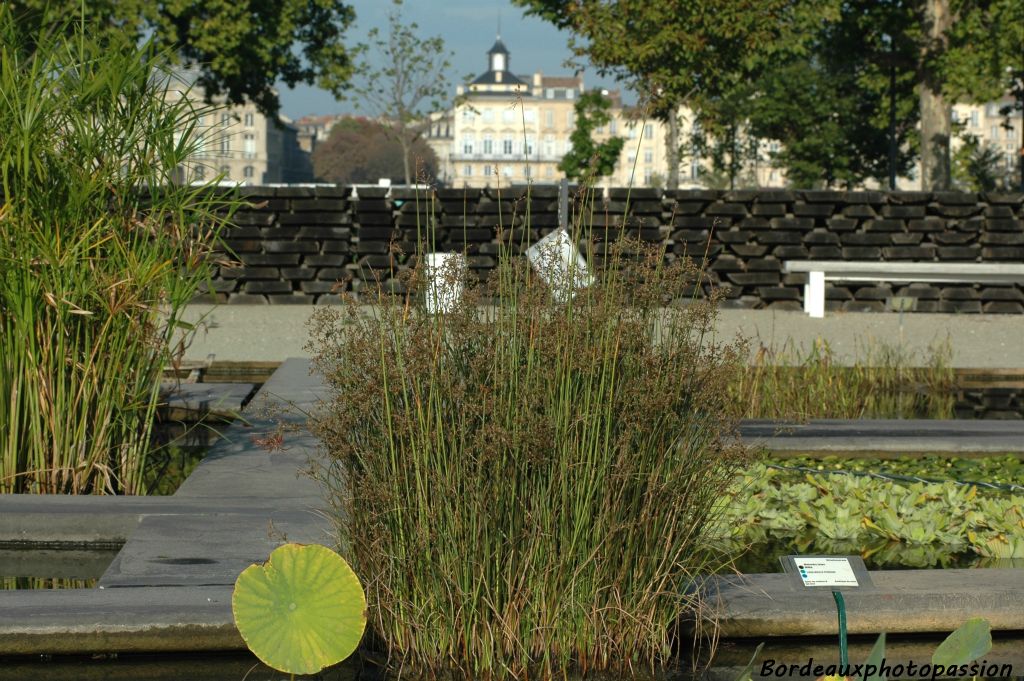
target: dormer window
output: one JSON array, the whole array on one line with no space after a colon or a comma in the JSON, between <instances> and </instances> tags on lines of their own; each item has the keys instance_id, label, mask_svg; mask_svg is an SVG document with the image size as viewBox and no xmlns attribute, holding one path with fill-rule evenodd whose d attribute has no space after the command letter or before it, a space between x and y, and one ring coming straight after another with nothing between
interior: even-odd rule
<instances>
[{"instance_id":1,"label":"dormer window","mask_svg":"<svg viewBox=\"0 0 1024 681\"><path fill-rule=\"evenodd\" d=\"M498 72L505 70L505 55L501 53L496 53L492 55L492 59L491 70Z\"/></svg>"}]
</instances>

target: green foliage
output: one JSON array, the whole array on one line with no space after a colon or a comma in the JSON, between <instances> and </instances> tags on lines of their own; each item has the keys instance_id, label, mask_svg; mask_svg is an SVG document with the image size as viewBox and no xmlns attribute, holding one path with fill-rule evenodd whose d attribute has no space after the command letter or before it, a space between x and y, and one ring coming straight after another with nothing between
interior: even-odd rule
<instances>
[{"instance_id":1,"label":"green foliage","mask_svg":"<svg viewBox=\"0 0 1024 681\"><path fill-rule=\"evenodd\" d=\"M601 73L627 81L650 103L652 114L673 125L679 108L685 104L698 111L711 100L751 77L760 65L789 52L800 52L809 29L833 14L838 3L802 0L619 0L612 2L578 2L574 0L513 0L515 4L573 33L569 46L577 57L585 57ZM679 140L668 136L668 188L677 187Z\"/></svg>"},{"instance_id":2,"label":"green foliage","mask_svg":"<svg viewBox=\"0 0 1024 681\"><path fill-rule=\"evenodd\" d=\"M1024 102L1024 94L1021 90L1024 77L1024 5L1016 0L988 0L984 2L968 2L961 0L952 3L958 15L950 31L948 48L936 58L944 77L944 91L953 99L967 98L978 103L996 100L1014 90L1019 110Z\"/></svg>"},{"instance_id":3,"label":"green foliage","mask_svg":"<svg viewBox=\"0 0 1024 681\"><path fill-rule=\"evenodd\" d=\"M1000 188L1006 189L1007 185L1002 170L1002 155L999 150L983 144L974 135L966 134L963 138L963 143L953 155L952 170L954 186L965 191L976 192L990 192Z\"/></svg>"},{"instance_id":4,"label":"green foliage","mask_svg":"<svg viewBox=\"0 0 1024 681\"><path fill-rule=\"evenodd\" d=\"M726 503L726 518L719 541L735 547L782 541L799 552L858 553L879 563L925 567L949 562L959 553L972 553L987 559L1024 560L1024 495L979 495L976 487L944 483L908 483L848 475L806 474L802 480L794 481L791 473L756 464L735 481L733 497Z\"/></svg>"},{"instance_id":5,"label":"green foliage","mask_svg":"<svg viewBox=\"0 0 1024 681\"><path fill-rule=\"evenodd\" d=\"M473 679L526 675L548 678L573 667L582 671L655 665L670 659L678 613L700 607L700 594L687 588L696 574L715 571L703 540L716 518L711 512L745 455L728 435L735 421L723 385L741 367L741 351L710 342L713 307L704 300L664 313L665 300L687 300L696 271L681 261L665 266L662 252L631 241L612 247L593 284L561 304L516 253L521 245L505 230L497 272L484 284L456 266L438 272L443 284L465 287L453 310L432 316L427 313L427 276L421 265L405 283L408 296L381 295L372 308L319 312L313 329L316 370L324 375L329 394L310 423L326 446L330 464L319 473L332 502L340 537L357 570L374 585L369 594L372 629L396 665L435 673L450 668Z\"/></svg>"},{"instance_id":6,"label":"green foliage","mask_svg":"<svg viewBox=\"0 0 1024 681\"><path fill-rule=\"evenodd\" d=\"M379 28L372 28L369 33L370 44L361 44L353 51L359 60L356 68L359 78L353 86L354 102L374 117L387 122L383 128L402 148L404 183L411 184L417 173L413 165L413 147L429 124L428 114L443 109L451 87L445 74L450 70L450 53L446 53L442 37L421 38L417 35L418 25L404 20L401 14L402 0L392 0L392 10L389 14L387 35L382 35ZM365 58L371 51L376 55L373 63Z\"/></svg>"},{"instance_id":7,"label":"green foliage","mask_svg":"<svg viewBox=\"0 0 1024 681\"><path fill-rule=\"evenodd\" d=\"M953 665L960 665L967 664L982 657L992 649L991 627L988 621L982 618L973 618L962 625L945 639L934 652L931 661L933 665L942 665L947 668Z\"/></svg>"},{"instance_id":8,"label":"green foliage","mask_svg":"<svg viewBox=\"0 0 1024 681\"><path fill-rule=\"evenodd\" d=\"M368 183L376 184L380 178L388 178L395 182L400 182L404 179L406 156L399 141L395 139L388 128L380 123L363 118L344 118L335 124L326 140L318 144L311 157L315 176L322 181L341 184ZM435 153L425 141L421 139L414 141L407 152L417 176L432 177L437 171L438 163Z\"/></svg>"},{"instance_id":9,"label":"green foliage","mask_svg":"<svg viewBox=\"0 0 1024 681\"><path fill-rule=\"evenodd\" d=\"M827 418L857 419L862 418L951 418L954 402L955 375L951 367L948 346L935 346L928 357L921 358L898 347L884 344L867 344L856 362L851 366L844 366L838 359L828 343L820 340L806 350L786 346L778 350L762 346L750 367L730 389L746 418L796 419Z\"/></svg>"},{"instance_id":10,"label":"green foliage","mask_svg":"<svg viewBox=\"0 0 1024 681\"><path fill-rule=\"evenodd\" d=\"M284 544L274 550L265 564L250 565L237 577L232 595L232 610L235 624L250 650L271 668L291 674L313 674L350 656L358 646L366 626L366 601L359 579L341 556L323 545Z\"/></svg>"},{"instance_id":11,"label":"green foliage","mask_svg":"<svg viewBox=\"0 0 1024 681\"><path fill-rule=\"evenodd\" d=\"M875 670L874 673L865 673L865 681L885 681L885 677L880 675L881 666L885 659L886 632L882 632L873 646L865 663L865 670Z\"/></svg>"},{"instance_id":12,"label":"green foliage","mask_svg":"<svg viewBox=\"0 0 1024 681\"><path fill-rule=\"evenodd\" d=\"M137 44L147 37L182 64L199 69L198 84L210 98L223 95L230 104L251 100L266 114L276 115L280 104L275 88L280 80L291 87L299 83L314 84L339 96L352 72L351 58L341 41L343 33L356 16L351 7L337 0L298 0L211 2L204 0L13 0L6 3L25 35L37 35L43 28L61 24L69 17L78 17L82 8L97 40L124 40Z\"/></svg>"},{"instance_id":13,"label":"green foliage","mask_svg":"<svg viewBox=\"0 0 1024 681\"><path fill-rule=\"evenodd\" d=\"M1024 461L1015 454L966 458L937 455L916 456L902 455L895 458L821 456L809 457L788 457L784 459L771 460L771 463L792 467L814 468L824 475L830 472L872 473L919 478L929 481L985 482L1003 485L1024 485ZM805 476L802 472L790 474L790 481L797 482ZM986 487L979 487L979 494L987 493Z\"/></svg>"},{"instance_id":14,"label":"green foliage","mask_svg":"<svg viewBox=\"0 0 1024 681\"><path fill-rule=\"evenodd\" d=\"M575 126L570 138L572 146L559 163L558 168L565 173L569 180L582 181L612 175L625 141L622 137L613 136L601 143L595 143L592 137L593 131L608 124L611 119L609 112L612 102L599 91L593 90L581 95L575 104Z\"/></svg>"},{"instance_id":15,"label":"green foliage","mask_svg":"<svg viewBox=\"0 0 1024 681\"><path fill-rule=\"evenodd\" d=\"M164 55L152 49L93 37L90 26L61 25L47 34L27 34L8 6L0 8L0 176L4 201L0 214L0 396L0 492L77 493L143 493L146 457L163 367L171 359L173 337L183 330L178 315L209 273L218 232L237 204L226 195L176 183L178 172L195 151L198 117L212 113L167 93L179 87L168 74Z\"/></svg>"},{"instance_id":16,"label":"green foliage","mask_svg":"<svg viewBox=\"0 0 1024 681\"><path fill-rule=\"evenodd\" d=\"M725 120L750 120L754 136L778 140L782 145L772 161L785 169L790 185L802 188L839 187L850 188L872 178L884 186L889 173L889 110L890 66L895 70L896 175L905 175L914 165L915 128L918 117L914 64L916 45L906 35L915 28L914 17L892 5L870 0L843 3L838 18L815 29L808 53L767 66L758 82L745 88L757 93L747 104L726 108Z\"/></svg>"}]
</instances>

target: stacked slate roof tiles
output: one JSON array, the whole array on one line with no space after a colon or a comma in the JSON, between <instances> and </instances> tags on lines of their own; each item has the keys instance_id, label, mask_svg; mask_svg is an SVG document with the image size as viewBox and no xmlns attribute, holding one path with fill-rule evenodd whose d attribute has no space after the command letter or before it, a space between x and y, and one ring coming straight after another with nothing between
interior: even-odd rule
<instances>
[{"instance_id":1,"label":"stacked slate roof tiles","mask_svg":"<svg viewBox=\"0 0 1024 681\"><path fill-rule=\"evenodd\" d=\"M722 288L725 307L800 309L805 275L783 275L783 261L805 259L938 262L1024 262L1024 194L982 194L914 192L746 190L730 191L701 190L611 189L572 221L586 226L579 243L589 258L601 258L602 245L623 231L651 242L665 244L669 258L690 257L707 264L704 290ZM429 242L428 250L466 252L471 270L483 277L495 266L501 241L519 251L558 227L557 187L546 185L500 189L441 189L431 192L401 188L291 187L246 189L253 207L240 211L224 237L236 264L221 267L206 296L231 304L332 303L342 291L358 296L381 281L388 290L402 290L401 272L416 264L417 243ZM871 282L828 286L825 306L848 311L884 311L895 297L913 297L917 311L1024 313L1024 288L1017 285L894 285Z\"/></svg>"}]
</instances>

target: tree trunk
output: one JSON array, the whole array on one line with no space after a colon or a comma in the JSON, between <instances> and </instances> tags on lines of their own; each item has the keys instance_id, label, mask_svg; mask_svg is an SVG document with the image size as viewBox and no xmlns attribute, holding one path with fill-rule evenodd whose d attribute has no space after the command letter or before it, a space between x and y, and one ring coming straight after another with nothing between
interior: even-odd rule
<instances>
[{"instance_id":1,"label":"tree trunk","mask_svg":"<svg viewBox=\"0 0 1024 681\"><path fill-rule=\"evenodd\" d=\"M679 183L679 135L678 112L677 108L673 107L668 110L667 118L666 145L667 176L665 189L672 190L678 189Z\"/></svg>"},{"instance_id":2,"label":"tree trunk","mask_svg":"<svg viewBox=\"0 0 1024 681\"><path fill-rule=\"evenodd\" d=\"M921 131L921 190L947 190L950 186L950 143L951 129L950 110L942 93L942 82L934 63L934 58L945 50L948 39L948 31L953 22L948 0L925 0L924 17L924 44L921 55L920 100Z\"/></svg>"},{"instance_id":3,"label":"tree trunk","mask_svg":"<svg viewBox=\"0 0 1024 681\"><path fill-rule=\"evenodd\" d=\"M404 134L400 134L399 140L402 151L405 182L407 186L412 184L411 179L410 157L411 146Z\"/></svg>"}]
</instances>

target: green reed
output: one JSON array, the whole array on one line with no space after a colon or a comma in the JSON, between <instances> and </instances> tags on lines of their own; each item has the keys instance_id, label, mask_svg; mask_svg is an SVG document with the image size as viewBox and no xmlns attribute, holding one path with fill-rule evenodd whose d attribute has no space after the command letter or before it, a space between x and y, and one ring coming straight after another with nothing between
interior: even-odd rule
<instances>
[{"instance_id":1,"label":"green reed","mask_svg":"<svg viewBox=\"0 0 1024 681\"><path fill-rule=\"evenodd\" d=\"M93 39L87 25L70 23L41 34L27 32L10 8L0 8L0 174L4 202L0 208L0 492L73 493L140 493L162 368L170 360L172 337L183 328L178 314L210 272L210 247L234 203L221 194L178 182L196 148L196 125L206 111L168 93L183 88L172 79L165 56L150 48Z\"/></svg>"},{"instance_id":2,"label":"green reed","mask_svg":"<svg viewBox=\"0 0 1024 681\"><path fill-rule=\"evenodd\" d=\"M956 388L955 372L950 364L950 346L941 344L934 346L926 353L914 353L896 346L880 343L865 343L852 365L841 362L827 342L819 340L806 349L787 345L780 349L760 348L749 368L730 389L747 418L803 419L816 418L854 419L865 418L952 418Z\"/></svg>"},{"instance_id":3,"label":"green reed","mask_svg":"<svg viewBox=\"0 0 1024 681\"><path fill-rule=\"evenodd\" d=\"M318 311L312 329L315 364L330 390L310 423L326 447L329 462L318 472L332 502L342 549L366 585L373 639L386 649L395 668L427 674L452 673L476 679L558 675L565 671L653 669L677 651L677 624L682 613L704 613L696 578L717 568L703 540L716 521L716 506L746 455L729 435L735 422L726 386L742 368L742 348L710 342L716 304L687 298L700 273L690 262L667 262L664 251L614 237L593 247L596 281L561 305L518 254L529 225L527 203L499 225L499 266L485 283L455 265L443 273L445 282L465 287L452 310L430 316L425 309L426 274L421 263L409 272L403 297L379 293L364 307ZM430 224L431 198L422 199L421 252L438 239ZM579 206L575 215L589 215L593 206ZM578 223L575 236L590 230Z\"/></svg>"}]
</instances>

